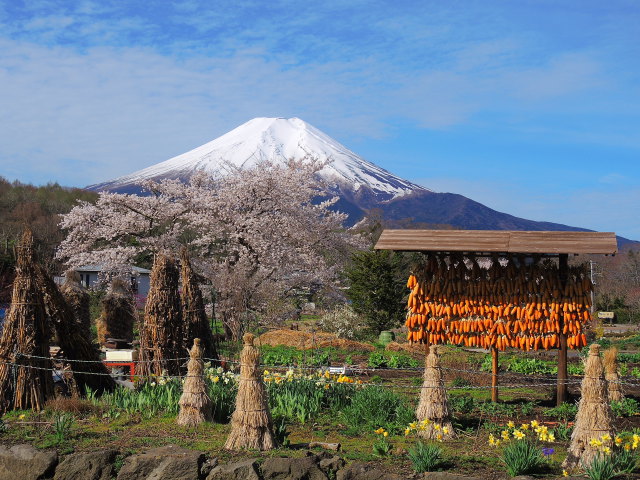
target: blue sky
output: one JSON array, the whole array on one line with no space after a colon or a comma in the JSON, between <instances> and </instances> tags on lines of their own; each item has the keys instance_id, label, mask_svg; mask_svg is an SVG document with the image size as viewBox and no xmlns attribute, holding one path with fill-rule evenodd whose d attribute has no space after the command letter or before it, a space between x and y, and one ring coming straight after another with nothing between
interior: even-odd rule
<instances>
[{"instance_id":1,"label":"blue sky","mask_svg":"<svg viewBox=\"0 0 640 480\"><path fill-rule=\"evenodd\" d=\"M328 133L364 157L401 176L436 190L460 193L496 209L527 218L565 223L640 238L640 21L640 5L635 1L388 1L152 1L0 0L0 175L12 180L82 186L119 176L166 159L200 145L257 116L297 116Z\"/></svg>"}]
</instances>

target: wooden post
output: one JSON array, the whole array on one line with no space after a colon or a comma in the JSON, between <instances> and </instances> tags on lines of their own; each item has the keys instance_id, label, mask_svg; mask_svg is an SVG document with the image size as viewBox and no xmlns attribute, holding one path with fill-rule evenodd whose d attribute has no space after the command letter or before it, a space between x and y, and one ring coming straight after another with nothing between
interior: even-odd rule
<instances>
[{"instance_id":1,"label":"wooden post","mask_svg":"<svg viewBox=\"0 0 640 480\"><path fill-rule=\"evenodd\" d=\"M492 383L491 398L492 402L498 402L498 349L494 346L491 347L492 363Z\"/></svg>"},{"instance_id":2,"label":"wooden post","mask_svg":"<svg viewBox=\"0 0 640 480\"><path fill-rule=\"evenodd\" d=\"M567 381L568 377L567 366L567 335L562 333L564 325L564 313L560 311L560 317L559 321L560 327L559 339L558 360L557 387L557 405L559 406L566 401L567 395ZM568 277L568 254L559 254L559 273L561 290L564 290Z\"/></svg>"}]
</instances>

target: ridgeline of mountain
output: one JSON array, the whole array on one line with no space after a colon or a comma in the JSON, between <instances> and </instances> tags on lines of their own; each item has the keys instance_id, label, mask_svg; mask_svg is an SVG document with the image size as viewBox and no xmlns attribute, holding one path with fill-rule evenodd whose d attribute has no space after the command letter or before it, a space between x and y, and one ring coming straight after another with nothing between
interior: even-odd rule
<instances>
[{"instance_id":1,"label":"ridgeline of mountain","mask_svg":"<svg viewBox=\"0 0 640 480\"><path fill-rule=\"evenodd\" d=\"M349 223L354 224L373 208L382 213L384 219L391 222L410 219L417 223L449 225L455 228L486 230L590 231L587 229L549 222L528 220L494 210L461 195L452 193L438 193L403 179L364 159L316 128L298 118L255 118L214 140L183 154L125 176L87 187L89 190L125 193L141 193L139 185L144 180L178 179L186 180L199 169L218 177L223 176L232 168L248 168L265 159L280 161L310 157L333 160L319 174L340 198L335 208L349 214ZM619 237L620 245L630 241Z\"/></svg>"}]
</instances>

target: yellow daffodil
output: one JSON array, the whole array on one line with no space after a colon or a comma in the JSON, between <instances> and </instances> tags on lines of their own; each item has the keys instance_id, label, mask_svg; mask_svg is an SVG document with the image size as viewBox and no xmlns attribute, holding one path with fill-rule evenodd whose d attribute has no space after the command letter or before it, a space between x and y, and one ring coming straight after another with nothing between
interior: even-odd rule
<instances>
[{"instance_id":1,"label":"yellow daffodil","mask_svg":"<svg viewBox=\"0 0 640 480\"><path fill-rule=\"evenodd\" d=\"M616 436L615 439L615 444L619 446L620 445L623 443L623 439L619 436Z\"/></svg>"},{"instance_id":2,"label":"yellow daffodil","mask_svg":"<svg viewBox=\"0 0 640 480\"><path fill-rule=\"evenodd\" d=\"M624 449L627 451L630 451L631 449L631 444L628 443L624 445Z\"/></svg>"},{"instance_id":3,"label":"yellow daffodil","mask_svg":"<svg viewBox=\"0 0 640 480\"><path fill-rule=\"evenodd\" d=\"M445 426L445 427L442 428L442 430L444 434L448 434L450 431L450 429L449 428Z\"/></svg>"},{"instance_id":4,"label":"yellow daffodil","mask_svg":"<svg viewBox=\"0 0 640 480\"><path fill-rule=\"evenodd\" d=\"M263 374L264 376L268 376L270 372L268 370L264 370Z\"/></svg>"},{"instance_id":5,"label":"yellow daffodil","mask_svg":"<svg viewBox=\"0 0 640 480\"><path fill-rule=\"evenodd\" d=\"M510 438L510 434L509 433L507 430L503 430L501 433L501 437L505 440L508 440Z\"/></svg>"},{"instance_id":6,"label":"yellow daffodil","mask_svg":"<svg viewBox=\"0 0 640 480\"><path fill-rule=\"evenodd\" d=\"M547 437L547 441L550 442L554 442L555 440L555 435L552 433L548 433Z\"/></svg>"},{"instance_id":7,"label":"yellow daffodil","mask_svg":"<svg viewBox=\"0 0 640 480\"><path fill-rule=\"evenodd\" d=\"M539 426L539 422L536 420L532 420L530 423L531 427L535 428Z\"/></svg>"},{"instance_id":8,"label":"yellow daffodil","mask_svg":"<svg viewBox=\"0 0 640 480\"><path fill-rule=\"evenodd\" d=\"M490 445L495 445L496 440L493 434L490 434L489 437L488 441Z\"/></svg>"},{"instance_id":9,"label":"yellow daffodil","mask_svg":"<svg viewBox=\"0 0 640 480\"><path fill-rule=\"evenodd\" d=\"M610 447L606 446L602 448L602 452L607 455L609 455L611 454L611 450Z\"/></svg>"},{"instance_id":10,"label":"yellow daffodil","mask_svg":"<svg viewBox=\"0 0 640 480\"><path fill-rule=\"evenodd\" d=\"M513 428L515 427L515 423L513 421L509 421L507 424L507 425L509 428Z\"/></svg>"},{"instance_id":11,"label":"yellow daffodil","mask_svg":"<svg viewBox=\"0 0 640 480\"><path fill-rule=\"evenodd\" d=\"M23 420L25 418L25 414L20 414L18 417L19 420Z\"/></svg>"},{"instance_id":12,"label":"yellow daffodil","mask_svg":"<svg viewBox=\"0 0 640 480\"><path fill-rule=\"evenodd\" d=\"M414 429L416 429L416 424L413 422L409 424L409 428Z\"/></svg>"},{"instance_id":13,"label":"yellow daffodil","mask_svg":"<svg viewBox=\"0 0 640 480\"><path fill-rule=\"evenodd\" d=\"M378 434L378 435L383 433L385 431L384 428L381 427L379 428L378 429L373 432L377 434Z\"/></svg>"},{"instance_id":14,"label":"yellow daffodil","mask_svg":"<svg viewBox=\"0 0 640 480\"><path fill-rule=\"evenodd\" d=\"M435 424L434 427L435 430L437 431L441 430L441 425L437 424Z\"/></svg>"},{"instance_id":15,"label":"yellow daffodil","mask_svg":"<svg viewBox=\"0 0 640 480\"><path fill-rule=\"evenodd\" d=\"M212 383L218 383L220 379L218 376L215 376L212 381L214 382Z\"/></svg>"},{"instance_id":16,"label":"yellow daffodil","mask_svg":"<svg viewBox=\"0 0 640 480\"><path fill-rule=\"evenodd\" d=\"M514 430L513 435L517 440L521 440L521 439L525 438L526 435L521 431L519 430Z\"/></svg>"},{"instance_id":17,"label":"yellow daffodil","mask_svg":"<svg viewBox=\"0 0 640 480\"><path fill-rule=\"evenodd\" d=\"M525 431L529 429L529 424L524 423L521 425L521 429Z\"/></svg>"},{"instance_id":18,"label":"yellow daffodil","mask_svg":"<svg viewBox=\"0 0 640 480\"><path fill-rule=\"evenodd\" d=\"M410 434L411 430L410 428L406 428L404 433L406 437L407 436Z\"/></svg>"},{"instance_id":19,"label":"yellow daffodil","mask_svg":"<svg viewBox=\"0 0 640 480\"><path fill-rule=\"evenodd\" d=\"M569 475L568 471L567 470L563 470L562 473L563 477L568 477Z\"/></svg>"},{"instance_id":20,"label":"yellow daffodil","mask_svg":"<svg viewBox=\"0 0 640 480\"><path fill-rule=\"evenodd\" d=\"M604 434L603 436L602 434L601 440L603 443L611 440L611 436L608 434Z\"/></svg>"},{"instance_id":21,"label":"yellow daffodil","mask_svg":"<svg viewBox=\"0 0 640 480\"><path fill-rule=\"evenodd\" d=\"M442 441L443 437L443 435L439 433L440 434L437 434L436 438L438 441Z\"/></svg>"},{"instance_id":22,"label":"yellow daffodil","mask_svg":"<svg viewBox=\"0 0 640 480\"><path fill-rule=\"evenodd\" d=\"M388 432L386 431L384 431L383 434L384 437L387 437L388 436Z\"/></svg>"}]
</instances>

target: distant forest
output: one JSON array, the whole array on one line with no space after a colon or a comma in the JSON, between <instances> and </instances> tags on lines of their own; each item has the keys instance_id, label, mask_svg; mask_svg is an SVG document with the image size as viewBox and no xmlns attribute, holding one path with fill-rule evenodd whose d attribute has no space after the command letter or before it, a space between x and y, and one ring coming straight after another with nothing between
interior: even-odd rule
<instances>
[{"instance_id":1,"label":"distant forest","mask_svg":"<svg viewBox=\"0 0 640 480\"><path fill-rule=\"evenodd\" d=\"M55 249L64 237L62 230L58 227L59 215L69 212L78 200L95 201L98 194L81 189L63 187L54 182L43 186L35 186L16 181L10 182L0 176L0 303L7 303L10 299L15 262L15 247L25 226L30 227L36 237L39 260L53 273L59 273L60 266L54 259Z\"/></svg>"}]
</instances>

